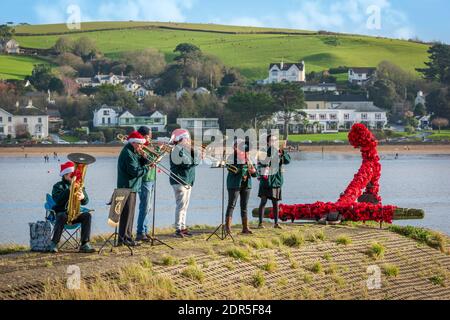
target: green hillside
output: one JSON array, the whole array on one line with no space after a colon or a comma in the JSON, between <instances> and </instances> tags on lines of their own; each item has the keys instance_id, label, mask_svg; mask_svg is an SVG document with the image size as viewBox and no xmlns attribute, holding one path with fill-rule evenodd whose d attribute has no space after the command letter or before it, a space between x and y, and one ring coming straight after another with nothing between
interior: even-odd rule
<instances>
[{"instance_id":1,"label":"green hillside","mask_svg":"<svg viewBox=\"0 0 450 320\"><path fill-rule=\"evenodd\" d=\"M19 79L17 80L23 79L27 76L31 74L34 64L45 63L43 60L25 56L0 55L0 79Z\"/></svg>"},{"instance_id":2,"label":"green hillside","mask_svg":"<svg viewBox=\"0 0 450 320\"><path fill-rule=\"evenodd\" d=\"M225 26L204 24L187 24L126 22L111 22L107 23L90 23L81 25L85 33L73 32L67 36L74 38L85 36L94 39L103 53L110 57L118 57L123 52L151 47L161 50L169 62L173 57L173 50L178 43L185 42L195 43L203 52L217 56L228 66L238 68L246 76L252 79L262 79L266 77L268 64L282 59L286 62L297 62L305 59L307 72L322 70L342 65L353 66L375 66L383 60L388 60L411 72L422 65L427 59L427 45L398 40L351 35L328 36L296 30ZM69 31L64 25L39 25L35 26L18 26L16 39L23 47L42 48L50 48L61 35L39 35L25 36L20 34L64 33ZM104 29L121 29L123 30L104 30ZM191 30L209 30L208 32ZM233 32L228 34L216 32Z\"/></svg>"}]
</instances>

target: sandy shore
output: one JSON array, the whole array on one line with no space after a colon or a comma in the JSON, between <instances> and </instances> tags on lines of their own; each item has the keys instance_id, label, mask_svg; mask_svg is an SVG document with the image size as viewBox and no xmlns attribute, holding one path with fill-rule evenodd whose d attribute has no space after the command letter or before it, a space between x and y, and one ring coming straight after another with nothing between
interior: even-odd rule
<instances>
[{"instance_id":1,"label":"sandy shore","mask_svg":"<svg viewBox=\"0 0 450 320\"><path fill-rule=\"evenodd\" d=\"M47 154L51 157L55 151L60 157L65 156L70 153L86 153L98 157L117 157L121 150L122 146L85 146L78 145L74 146L49 146L27 147L23 148L19 147L0 147L0 157L43 157ZM395 154L406 155L404 154L419 155L434 154L445 155L450 154L450 145L436 145L381 145L378 149L380 154ZM322 153L320 152L335 154L335 153L350 154L356 154L360 152L348 145L338 145L322 146L314 145L312 146L306 145L300 147L300 151L308 153Z\"/></svg>"}]
</instances>

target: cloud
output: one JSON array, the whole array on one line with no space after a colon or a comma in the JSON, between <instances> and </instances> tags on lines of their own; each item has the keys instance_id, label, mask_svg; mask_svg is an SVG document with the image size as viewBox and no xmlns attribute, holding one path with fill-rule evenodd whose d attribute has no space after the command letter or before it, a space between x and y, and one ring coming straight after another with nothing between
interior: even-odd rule
<instances>
[{"instance_id":1,"label":"cloud","mask_svg":"<svg viewBox=\"0 0 450 320\"><path fill-rule=\"evenodd\" d=\"M184 10L190 10L198 0L125 0L113 1L103 0L99 1L75 0L60 0L49 3L41 2L35 5L34 9L38 23L61 23L66 21L68 17L67 10L70 4L75 4L79 6L81 10L81 21L115 21L119 20L123 21L127 20L148 21L170 21L181 22L186 21Z\"/></svg>"}]
</instances>

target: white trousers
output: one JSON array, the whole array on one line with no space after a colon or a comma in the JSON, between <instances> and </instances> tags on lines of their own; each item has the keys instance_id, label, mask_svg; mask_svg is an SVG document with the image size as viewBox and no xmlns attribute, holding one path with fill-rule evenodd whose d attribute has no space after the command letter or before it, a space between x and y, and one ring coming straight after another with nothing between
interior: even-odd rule
<instances>
[{"instance_id":1,"label":"white trousers","mask_svg":"<svg viewBox=\"0 0 450 320\"><path fill-rule=\"evenodd\" d=\"M187 189L184 185L172 185L174 192L176 201L175 222L175 229L180 230L186 229L186 223L187 211L189 206L192 188Z\"/></svg>"}]
</instances>

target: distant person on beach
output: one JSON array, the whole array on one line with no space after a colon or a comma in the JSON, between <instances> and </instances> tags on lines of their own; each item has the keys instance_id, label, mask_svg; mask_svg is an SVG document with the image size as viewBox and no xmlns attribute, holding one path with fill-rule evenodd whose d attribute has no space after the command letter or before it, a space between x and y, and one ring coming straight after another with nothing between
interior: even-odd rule
<instances>
[{"instance_id":1,"label":"distant person on beach","mask_svg":"<svg viewBox=\"0 0 450 320\"><path fill-rule=\"evenodd\" d=\"M262 199L259 207L259 228L263 229L263 218L266 204L269 199L272 200L274 220L274 228L281 229L280 225L278 223L279 203L282 199L282 187L284 183L283 172L283 166L287 165L291 162L291 158L289 154L285 152L285 148L280 149L279 145L279 141L276 136L268 135L267 138L267 143L269 147L267 151L267 159L272 159L274 153L278 152L278 163L272 163L272 160L264 163L260 162L258 163L260 179L259 196Z\"/></svg>"},{"instance_id":2,"label":"distant person on beach","mask_svg":"<svg viewBox=\"0 0 450 320\"><path fill-rule=\"evenodd\" d=\"M61 165L60 175L63 179L53 186L52 197L56 204L52 209L56 212L55 223L53 236L49 251L53 253L58 253L58 243L60 242L64 228L68 221L67 206L69 200L72 181L72 174L75 170L75 165L72 161ZM90 244L91 222L92 217L90 213L83 213L73 221L74 224L81 223L81 242L80 253L94 253L95 251ZM83 206L84 205L88 204L89 200L88 196L84 188L76 196Z\"/></svg>"}]
</instances>

